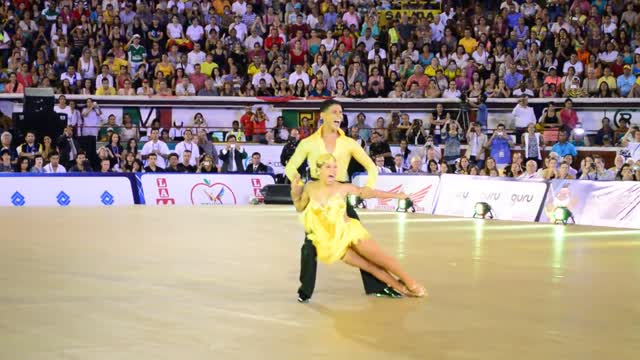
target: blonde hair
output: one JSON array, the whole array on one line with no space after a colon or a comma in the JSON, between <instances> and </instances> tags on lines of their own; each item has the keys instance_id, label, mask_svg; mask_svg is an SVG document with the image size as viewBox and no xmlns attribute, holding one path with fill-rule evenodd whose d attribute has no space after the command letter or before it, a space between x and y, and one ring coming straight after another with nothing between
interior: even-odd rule
<instances>
[{"instance_id":1,"label":"blonde hair","mask_svg":"<svg viewBox=\"0 0 640 360\"><path fill-rule=\"evenodd\" d=\"M317 160L316 159L316 164L318 168L322 168L327 162L331 161L336 162L336 158L331 154L330 153L326 153L324 154L319 156Z\"/></svg>"}]
</instances>

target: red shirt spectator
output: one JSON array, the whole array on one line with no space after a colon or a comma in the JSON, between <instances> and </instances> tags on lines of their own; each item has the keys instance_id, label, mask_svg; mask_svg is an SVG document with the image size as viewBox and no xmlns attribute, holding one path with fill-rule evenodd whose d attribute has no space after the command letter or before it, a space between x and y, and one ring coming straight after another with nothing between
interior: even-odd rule
<instances>
[{"instance_id":1,"label":"red shirt spectator","mask_svg":"<svg viewBox=\"0 0 640 360\"><path fill-rule=\"evenodd\" d=\"M250 138L254 133L254 125L252 121L251 120L254 114L250 109L247 109L244 115L242 115L240 119L240 123L244 131L245 137Z\"/></svg>"},{"instance_id":2,"label":"red shirt spectator","mask_svg":"<svg viewBox=\"0 0 640 360\"><path fill-rule=\"evenodd\" d=\"M572 108L572 102L569 98L565 102L565 106L560 112L560 119L562 124L570 129L574 129L579 121L576 110Z\"/></svg>"},{"instance_id":3,"label":"red shirt spectator","mask_svg":"<svg viewBox=\"0 0 640 360\"><path fill-rule=\"evenodd\" d=\"M271 35L265 39L264 44L265 49L270 50L271 50L274 44L277 44L281 49L283 44L283 40L278 34L278 32L276 28L272 28L271 31Z\"/></svg>"}]
</instances>

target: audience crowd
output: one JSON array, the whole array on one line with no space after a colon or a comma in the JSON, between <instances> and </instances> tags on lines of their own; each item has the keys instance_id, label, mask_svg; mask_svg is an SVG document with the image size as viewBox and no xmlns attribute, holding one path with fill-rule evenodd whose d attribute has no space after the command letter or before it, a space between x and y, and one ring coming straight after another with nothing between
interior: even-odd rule
<instances>
[{"instance_id":1,"label":"audience crowd","mask_svg":"<svg viewBox=\"0 0 640 360\"><path fill-rule=\"evenodd\" d=\"M0 55L3 68L0 90L9 93L20 93L27 87L52 87L60 94L110 95L211 96L326 96L343 97L438 98L477 97L502 98L523 95L534 97L640 97L640 91L640 5L635 1L613 0L446 0L440 1L418 0L231 0L71 1L19 0L0 4ZM402 15L387 10L412 9Z\"/></svg>"}]
</instances>

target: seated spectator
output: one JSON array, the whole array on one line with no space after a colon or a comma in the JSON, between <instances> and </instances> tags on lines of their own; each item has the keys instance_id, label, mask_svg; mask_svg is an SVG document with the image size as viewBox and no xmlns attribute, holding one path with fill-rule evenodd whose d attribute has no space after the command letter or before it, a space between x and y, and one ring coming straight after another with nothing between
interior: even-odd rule
<instances>
[{"instance_id":1,"label":"seated spectator","mask_svg":"<svg viewBox=\"0 0 640 360\"><path fill-rule=\"evenodd\" d=\"M75 160L75 165L70 168L69 172L91 172L93 171L91 167L84 151L79 151Z\"/></svg>"},{"instance_id":2,"label":"seated spectator","mask_svg":"<svg viewBox=\"0 0 640 360\"><path fill-rule=\"evenodd\" d=\"M411 159L411 165L409 169L407 169L406 173L411 174L423 174L425 173L422 168L423 166L421 157L415 156Z\"/></svg>"},{"instance_id":3,"label":"seated spectator","mask_svg":"<svg viewBox=\"0 0 640 360\"><path fill-rule=\"evenodd\" d=\"M573 170L568 163L563 161L560 165L557 171L557 174L556 179L562 180L566 180L575 179L575 176L571 174L571 170Z\"/></svg>"},{"instance_id":4,"label":"seated spectator","mask_svg":"<svg viewBox=\"0 0 640 360\"><path fill-rule=\"evenodd\" d=\"M180 170L179 165L178 154L174 153L170 153L168 157L168 165L165 169L166 172L171 173L180 173L185 172Z\"/></svg>"},{"instance_id":5,"label":"seated spectator","mask_svg":"<svg viewBox=\"0 0 640 360\"><path fill-rule=\"evenodd\" d=\"M211 156L207 154L200 163L196 172L199 173L216 173L219 171L218 170L215 165L212 156Z\"/></svg>"},{"instance_id":6,"label":"seated spectator","mask_svg":"<svg viewBox=\"0 0 640 360\"><path fill-rule=\"evenodd\" d=\"M155 153L151 153L147 155L147 165L144 169L145 172L157 173L158 172L164 172L164 168L160 167L157 165L158 155Z\"/></svg>"},{"instance_id":7,"label":"seated spectator","mask_svg":"<svg viewBox=\"0 0 640 360\"><path fill-rule=\"evenodd\" d=\"M18 146L17 151L19 157L25 157L30 160L34 160L35 156L43 154L43 148L42 144L35 143L35 134L32 132L27 132L25 139L25 143Z\"/></svg>"},{"instance_id":8,"label":"seated spectator","mask_svg":"<svg viewBox=\"0 0 640 360\"><path fill-rule=\"evenodd\" d=\"M191 165L198 162L199 158L195 157L190 149L185 149L182 153L181 161L178 167L180 172L189 173L196 173L197 169L196 165ZM210 172L218 172L216 167L212 160L212 167L216 170Z\"/></svg>"},{"instance_id":9,"label":"seated spectator","mask_svg":"<svg viewBox=\"0 0 640 360\"><path fill-rule=\"evenodd\" d=\"M603 138L608 135L609 139L613 139L614 137L614 131L610 123L610 119L606 117L604 117L601 121L602 125L601 130L600 128L596 134L595 141L595 145L603 146L604 144Z\"/></svg>"},{"instance_id":10,"label":"seated spectator","mask_svg":"<svg viewBox=\"0 0 640 360\"><path fill-rule=\"evenodd\" d=\"M581 180L609 181L615 180L615 173L605 168L604 160L598 155L594 155L594 162L592 166L587 166L586 162L584 167L582 169L582 174L580 177Z\"/></svg>"},{"instance_id":11,"label":"seated spectator","mask_svg":"<svg viewBox=\"0 0 640 360\"><path fill-rule=\"evenodd\" d=\"M541 175L538 171L538 167L536 161L532 160L530 160L526 162L526 169L524 173L518 178L520 179L542 179Z\"/></svg>"},{"instance_id":12,"label":"seated spectator","mask_svg":"<svg viewBox=\"0 0 640 360\"><path fill-rule=\"evenodd\" d=\"M267 173L268 169L266 165L264 165L261 161L261 154L255 151L252 155L251 161L247 166L245 172L250 174Z\"/></svg>"},{"instance_id":13,"label":"seated spectator","mask_svg":"<svg viewBox=\"0 0 640 360\"><path fill-rule=\"evenodd\" d=\"M404 166L404 156L401 154L396 154L394 157L394 164L391 168L391 173L400 174L404 174L407 170Z\"/></svg>"},{"instance_id":14,"label":"seated spectator","mask_svg":"<svg viewBox=\"0 0 640 360\"><path fill-rule=\"evenodd\" d=\"M552 146L552 151L556 153L561 157L563 157L570 154L573 158L577 156L577 151L575 146L567 141L568 139L567 133L561 130L558 135L558 142Z\"/></svg>"},{"instance_id":15,"label":"seated spectator","mask_svg":"<svg viewBox=\"0 0 640 360\"><path fill-rule=\"evenodd\" d=\"M0 172L4 173L9 172L14 172L14 167L12 163L11 162L11 154L9 150L7 149L2 149L0 152L1 163L0 164Z\"/></svg>"},{"instance_id":16,"label":"seated spectator","mask_svg":"<svg viewBox=\"0 0 640 360\"><path fill-rule=\"evenodd\" d=\"M102 159L100 162L100 168L99 173L111 173L112 171L111 167L111 163L109 159Z\"/></svg>"},{"instance_id":17,"label":"seated spectator","mask_svg":"<svg viewBox=\"0 0 640 360\"><path fill-rule=\"evenodd\" d=\"M47 173L65 173L67 172L65 167L64 166L60 164L60 155L56 152L54 152L50 154L49 160L49 164L47 164L44 168L44 172Z\"/></svg>"}]
</instances>

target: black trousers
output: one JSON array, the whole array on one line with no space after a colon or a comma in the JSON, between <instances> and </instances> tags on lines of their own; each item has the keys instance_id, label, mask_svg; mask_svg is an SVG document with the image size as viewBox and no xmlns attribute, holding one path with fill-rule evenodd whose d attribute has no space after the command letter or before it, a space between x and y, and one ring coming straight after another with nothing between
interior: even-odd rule
<instances>
[{"instance_id":1,"label":"black trousers","mask_svg":"<svg viewBox=\"0 0 640 360\"><path fill-rule=\"evenodd\" d=\"M301 259L300 280L301 284L298 290L299 297L306 299L311 298L315 287L317 268L317 251L311 240L309 240L306 236L301 249ZM388 285L382 282L366 271L360 270L365 292L367 294L382 292ZM360 220L354 208L347 202L347 216L354 219Z\"/></svg>"}]
</instances>

